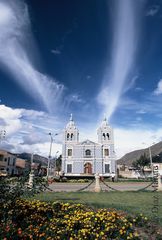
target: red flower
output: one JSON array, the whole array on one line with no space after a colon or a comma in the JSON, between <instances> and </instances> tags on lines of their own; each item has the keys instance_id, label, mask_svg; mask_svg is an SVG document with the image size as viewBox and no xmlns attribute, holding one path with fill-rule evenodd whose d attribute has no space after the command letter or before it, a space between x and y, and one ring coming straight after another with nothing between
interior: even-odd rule
<instances>
[{"instance_id":1,"label":"red flower","mask_svg":"<svg viewBox=\"0 0 162 240\"><path fill-rule=\"evenodd\" d=\"M18 230L18 234L21 235L22 233L22 231L20 227Z\"/></svg>"}]
</instances>

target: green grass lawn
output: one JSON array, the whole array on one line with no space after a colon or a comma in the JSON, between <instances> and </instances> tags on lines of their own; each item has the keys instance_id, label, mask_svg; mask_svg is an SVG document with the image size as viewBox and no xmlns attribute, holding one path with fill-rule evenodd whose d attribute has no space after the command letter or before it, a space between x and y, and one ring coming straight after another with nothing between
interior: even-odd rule
<instances>
[{"instance_id":1,"label":"green grass lawn","mask_svg":"<svg viewBox=\"0 0 162 240\"><path fill-rule=\"evenodd\" d=\"M128 192L103 192L99 193L89 192L56 192L42 193L35 196L34 198L37 199L44 201L53 201L70 202L77 203L77 202L86 204L94 208L113 208L125 211L129 213L134 213L132 214L141 213L152 218L154 217L152 210L154 206L154 198L153 196L158 193L156 193L147 191L145 192L130 192L126 191ZM159 208L159 215L160 223L162 226L162 192L158 192Z\"/></svg>"}]
</instances>

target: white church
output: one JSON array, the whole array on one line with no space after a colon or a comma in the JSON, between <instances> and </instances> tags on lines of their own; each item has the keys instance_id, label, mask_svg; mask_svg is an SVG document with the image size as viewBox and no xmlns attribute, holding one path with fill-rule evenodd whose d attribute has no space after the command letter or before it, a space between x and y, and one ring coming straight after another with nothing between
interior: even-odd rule
<instances>
[{"instance_id":1,"label":"white church","mask_svg":"<svg viewBox=\"0 0 162 240\"><path fill-rule=\"evenodd\" d=\"M79 131L76 126L71 114L70 119L65 128L63 132L62 158L62 171L64 174L64 176L92 176L96 174L96 173L104 177L109 177L116 173L116 163L114 147L114 143L113 130L107 122L106 117L102 122L100 126L97 131L98 138L98 142L96 143L89 140L88 139L82 142L79 142Z\"/></svg>"}]
</instances>

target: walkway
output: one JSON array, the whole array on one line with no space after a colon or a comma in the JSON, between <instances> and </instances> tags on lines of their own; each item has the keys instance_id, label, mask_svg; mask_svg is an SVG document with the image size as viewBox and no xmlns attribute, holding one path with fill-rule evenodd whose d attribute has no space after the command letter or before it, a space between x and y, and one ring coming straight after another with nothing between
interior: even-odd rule
<instances>
[{"instance_id":1,"label":"walkway","mask_svg":"<svg viewBox=\"0 0 162 240\"><path fill-rule=\"evenodd\" d=\"M115 183L110 182L106 182L109 186L117 190L122 191L136 191L140 189L144 188L150 184L149 182L113 182ZM60 192L64 191L69 192L74 192L79 190L87 186L90 183L68 183L70 182L61 183L56 182L49 185L50 189L56 192ZM106 186L101 182L101 184L100 184L103 191L112 191L111 189ZM95 181L93 184L84 190L85 191L93 191L95 186ZM146 189L148 190L152 190L152 186Z\"/></svg>"}]
</instances>

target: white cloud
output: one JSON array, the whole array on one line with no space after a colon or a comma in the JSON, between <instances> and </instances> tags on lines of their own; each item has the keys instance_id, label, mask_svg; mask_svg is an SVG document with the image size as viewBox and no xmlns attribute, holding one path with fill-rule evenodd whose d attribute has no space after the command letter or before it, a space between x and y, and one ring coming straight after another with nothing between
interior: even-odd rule
<instances>
[{"instance_id":1,"label":"white cloud","mask_svg":"<svg viewBox=\"0 0 162 240\"><path fill-rule=\"evenodd\" d=\"M161 98L158 98L154 95L156 94L143 94L142 97L136 99L132 99L128 97L124 97L124 95L120 100L118 107L121 112L125 112L127 116L131 114L131 111L134 115L134 113L139 114L151 114L152 121L154 117L156 117L161 118L162 116L159 112L159 110L162 106L162 103ZM152 123L154 124L153 121ZM133 117L134 119L134 116Z\"/></svg>"},{"instance_id":2,"label":"white cloud","mask_svg":"<svg viewBox=\"0 0 162 240\"><path fill-rule=\"evenodd\" d=\"M5 126L2 125L1 128L5 128L6 131L9 136L13 134L19 130L21 129L22 125L20 120L21 116L22 116L21 111L20 109L15 109L15 110L5 106L6 105L0 105L1 120L2 118L5 124Z\"/></svg>"},{"instance_id":3,"label":"white cloud","mask_svg":"<svg viewBox=\"0 0 162 240\"><path fill-rule=\"evenodd\" d=\"M143 126L140 124L137 129L136 127L132 128L124 128L114 127L114 143L117 160L123 156L127 153L136 150L146 148L156 142L156 143L162 140L162 128L160 128L156 130L151 129L150 127L145 125ZM81 128L78 126L79 127L80 137L80 141L87 139L97 142L98 141L97 134L97 128L93 126L93 127L84 129L86 128ZM100 124L99 122L98 126L98 128ZM143 142L144 143L146 144L144 146Z\"/></svg>"},{"instance_id":4,"label":"white cloud","mask_svg":"<svg viewBox=\"0 0 162 240\"><path fill-rule=\"evenodd\" d=\"M14 152L17 153L19 152L20 153L24 152L38 154L42 156L47 157L49 156L50 144L49 142L45 142L43 143L37 143L30 145L26 144L18 146L19 145L15 145L14 148ZM54 143L52 145L51 156L54 157L55 157L57 151L59 151L59 154L63 153L62 152L62 145Z\"/></svg>"},{"instance_id":5,"label":"white cloud","mask_svg":"<svg viewBox=\"0 0 162 240\"><path fill-rule=\"evenodd\" d=\"M33 63L36 56L36 47L34 43L34 39L31 32L30 22L29 18L28 11L26 4L22 1L18 0L0 0L0 57L0 61L2 69L6 68L8 73L9 71L12 75L12 78L29 94L35 99L41 103L43 103L47 110L51 112L56 110L57 106L59 103L64 90L64 86L56 81L52 78L42 73L37 70Z\"/></svg>"},{"instance_id":6,"label":"white cloud","mask_svg":"<svg viewBox=\"0 0 162 240\"><path fill-rule=\"evenodd\" d=\"M133 151L139 149L147 148L147 147L152 145L154 141L155 142L159 142L161 140L162 132L162 128L157 129L159 130L153 130L148 128L147 129L145 125L143 128L134 129L116 128L114 130L115 146L117 157L118 158L122 157L125 154L131 151ZM143 144L144 142L145 144L145 145ZM153 137L154 135L154 139Z\"/></svg>"},{"instance_id":7,"label":"white cloud","mask_svg":"<svg viewBox=\"0 0 162 240\"><path fill-rule=\"evenodd\" d=\"M139 87L136 87L135 90L136 91L138 92L143 91L143 88Z\"/></svg>"},{"instance_id":8,"label":"white cloud","mask_svg":"<svg viewBox=\"0 0 162 240\"><path fill-rule=\"evenodd\" d=\"M48 155L50 144L49 132L56 133L56 132L60 134L59 136L54 138L55 140L53 144L53 148L52 153L56 152L58 150L60 151L61 147L60 143L61 133L62 128L61 121L55 117L51 116L45 112L41 112L32 110L20 109L14 109L4 105L0 105L1 119L4 121L0 121L0 130L6 130L6 137L1 143L0 149L1 147L9 151L15 152L32 152L39 153L45 156L49 156Z\"/></svg>"},{"instance_id":9,"label":"white cloud","mask_svg":"<svg viewBox=\"0 0 162 240\"><path fill-rule=\"evenodd\" d=\"M162 94L162 79L160 79L160 81L158 83L157 87L154 91L154 94L157 95L158 95Z\"/></svg>"},{"instance_id":10,"label":"white cloud","mask_svg":"<svg viewBox=\"0 0 162 240\"><path fill-rule=\"evenodd\" d=\"M51 52L55 55L60 55L61 53L61 51L57 49L52 49Z\"/></svg>"},{"instance_id":11,"label":"white cloud","mask_svg":"<svg viewBox=\"0 0 162 240\"><path fill-rule=\"evenodd\" d=\"M131 79L130 79L127 85L128 86L125 86L124 90L123 88L123 93L125 93L134 87L135 83L138 78L138 76L135 76Z\"/></svg>"},{"instance_id":12,"label":"white cloud","mask_svg":"<svg viewBox=\"0 0 162 240\"><path fill-rule=\"evenodd\" d=\"M147 112L143 109L141 109L135 112L138 114L146 114Z\"/></svg>"},{"instance_id":13,"label":"white cloud","mask_svg":"<svg viewBox=\"0 0 162 240\"><path fill-rule=\"evenodd\" d=\"M78 103L84 103L84 101L79 94L72 94L68 96L67 101L69 101L69 103L73 102Z\"/></svg>"},{"instance_id":14,"label":"white cloud","mask_svg":"<svg viewBox=\"0 0 162 240\"><path fill-rule=\"evenodd\" d=\"M64 126L62 119L57 119L45 113L32 110L20 109L13 109L4 105L0 105L0 109L1 117L4 120L0 124L0 130L6 130L6 139L1 142L0 148L3 148L12 152L27 152L31 153L32 152L40 154L44 156L48 156L49 152L50 145L50 141L49 132L53 132L53 137L55 133L59 133L59 135L54 137L54 140L52 150L52 156L54 156L57 151L61 153L62 143L62 130ZM144 125L143 127L140 123L137 128L122 128L114 127L115 150L118 159L128 152L138 149L144 148L150 145L154 142L157 142L161 140L162 132L162 128L155 130L151 129L150 126ZM80 141L87 139L87 138L97 143L97 128L100 124L100 122L97 127L94 123L88 125L83 127L78 126L80 134ZM144 141L147 145L145 146L142 144ZM142 119L136 119L140 121ZM5 121L6 125L3 124Z\"/></svg>"},{"instance_id":15,"label":"white cloud","mask_svg":"<svg viewBox=\"0 0 162 240\"><path fill-rule=\"evenodd\" d=\"M140 14L136 14L141 12L139 10L139 3L137 7L136 1L124 0L126 1L116 1L118 2L113 4L116 6L114 14L115 18L112 20L115 22L113 31L114 31L113 39L112 58L110 67L106 73L103 81L103 85L101 90L98 96L98 102L104 106L104 111L109 119L114 112L118 105L121 95L134 84L135 78L130 82L131 78L131 72L133 68L136 55L138 38L138 28L139 30L138 21L139 17L140 19Z\"/></svg>"},{"instance_id":16,"label":"white cloud","mask_svg":"<svg viewBox=\"0 0 162 240\"><path fill-rule=\"evenodd\" d=\"M160 8L160 6L158 5L154 5L152 6L147 10L146 15L147 16L151 16L151 17L155 15L159 12Z\"/></svg>"}]
</instances>

